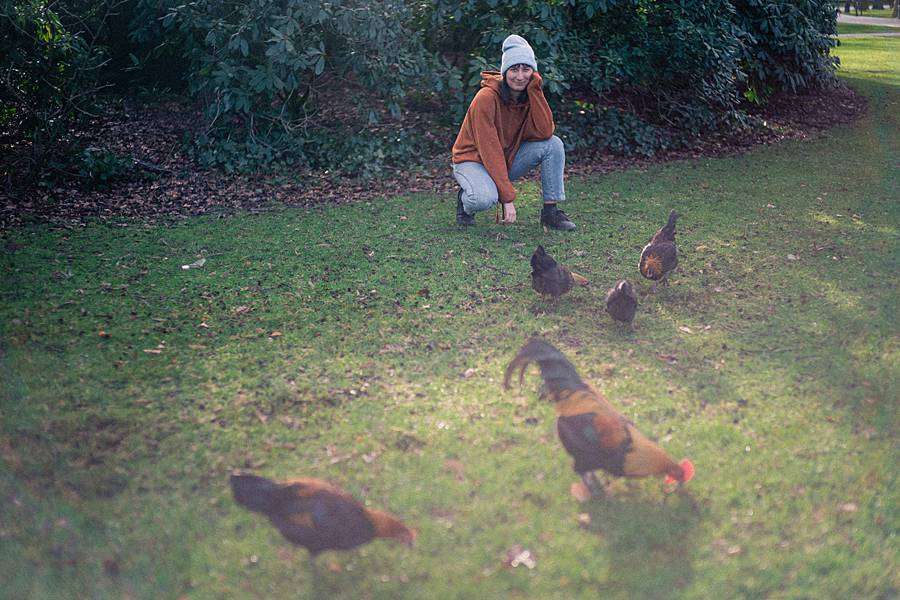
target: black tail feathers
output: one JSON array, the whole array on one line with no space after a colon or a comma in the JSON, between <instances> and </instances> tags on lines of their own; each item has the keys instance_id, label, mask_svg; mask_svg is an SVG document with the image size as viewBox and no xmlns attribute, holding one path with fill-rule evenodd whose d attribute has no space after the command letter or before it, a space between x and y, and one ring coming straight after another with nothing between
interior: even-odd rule
<instances>
[{"instance_id":1,"label":"black tail feathers","mask_svg":"<svg viewBox=\"0 0 900 600\"><path fill-rule=\"evenodd\" d=\"M675 210L671 210L667 223L664 228L665 231L674 237L675 232L676 222L679 216L679 215Z\"/></svg>"},{"instance_id":2,"label":"black tail feathers","mask_svg":"<svg viewBox=\"0 0 900 600\"><path fill-rule=\"evenodd\" d=\"M540 367L545 389L552 397L565 390L572 391L589 388L580 377L575 368L560 351L550 344L538 337L532 337L522 348L506 369L503 383L505 390L510 388L510 378L517 368L519 369L519 384L522 384L526 367L532 362L536 362Z\"/></svg>"}]
</instances>

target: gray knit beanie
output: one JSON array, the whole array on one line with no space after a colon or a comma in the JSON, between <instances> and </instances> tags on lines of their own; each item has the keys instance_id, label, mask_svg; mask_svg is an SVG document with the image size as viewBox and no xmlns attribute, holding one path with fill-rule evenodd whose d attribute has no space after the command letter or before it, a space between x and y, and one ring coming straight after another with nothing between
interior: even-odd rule
<instances>
[{"instance_id":1,"label":"gray knit beanie","mask_svg":"<svg viewBox=\"0 0 900 600\"><path fill-rule=\"evenodd\" d=\"M502 50L501 75L505 77L505 73L509 68L518 64L524 64L530 66L532 69L537 70L537 65L533 49L531 47L525 39L517 35L510 35L503 41Z\"/></svg>"}]
</instances>

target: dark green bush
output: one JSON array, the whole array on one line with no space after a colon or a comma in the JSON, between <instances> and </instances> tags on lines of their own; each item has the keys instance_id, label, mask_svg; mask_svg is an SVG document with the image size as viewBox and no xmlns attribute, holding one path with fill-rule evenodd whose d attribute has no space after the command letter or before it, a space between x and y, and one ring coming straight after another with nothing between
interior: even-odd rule
<instances>
[{"instance_id":1,"label":"dark green bush","mask_svg":"<svg viewBox=\"0 0 900 600\"><path fill-rule=\"evenodd\" d=\"M102 68L106 61L105 49L97 44L98 30L92 30L89 25L103 26L92 10L77 13L72 11L72 6L60 4L55 11L49 6L57 4L34 0L22 1L0 0L0 102L3 106L2 117L30 147L30 153L20 158L28 163L15 166L19 174L36 174L46 167L50 160L68 150L71 143L69 136L73 126L88 114L101 87Z\"/></svg>"},{"instance_id":2,"label":"dark green bush","mask_svg":"<svg viewBox=\"0 0 900 600\"><path fill-rule=\"evenodd\" d=\"M410 90L435 87L437 68L420 42L421 34L405 26L417 16L401 2L354 0L264 0L230 5L213 0L202 0L173 7L162 23L180 33L186 41L184 51L189 63L189 89L206 107L207 126L197 148L202 160L232 169L258 168L276 162L285 164L300 163L312 168L332 168L354 176L372 168L353 159L357 156L387 163L414 161L419 151L418 144L404 142L413 135L367 135L373 126L387 121L402 132L403 105ZM342 154L321 152L326 147Z\"/></svg>"},{"instance_id":3,"label":"dark green bush","mask_svg":"<svg viewBox=\"0 0 900 600\"><path fill-rule=\"evenodd\" d=\"M445 152L485 69L499 66L501 41L510 33L522 34L534 47L562 136L572 148L607 148L620 153L646 155L681 146L703 132L743 123L742 101L764 102L773 90L799 91L831 79L836 60L829 55L837 20L831 0L431 0L257 0L229 4L216 0L0 0L0 117L31 144L33 169L41 169L52 155L58 164L90 163L118 177L119 166L92 155L76 156L68 134L107 83L124 90L138 86L188 90L206 112L186 141L201 163L231 170L314 169L368 177Z\"/></svg>"},{"instance_id":4,"label":"dark green bush","mask_svg":"<svg viewBox=\"0 0 900 600\"><path fill-rule=\"evenodd\" d=\"M559 124L557 132L571 150L607 150L617 154L629 156L638 155L647 157L652 156L659 151L679 147L679 142L670 131L654 126L638 118L634 113L615 108L604 107L577 111L568 115L566 119Z\"/></svg>"},{"instance_id":5,"label":"dark green bush","mask_svg":"<svg viewBox=\"0 0 900 600\"><path fill-rule=\"evenodd\" d=\"M427 36L432 49L460 69L465 86L456 97L456 116L460 117L479 82L479 72L487 65L499 65L501 41L510 33L522 34L534 47L552 104L559 112L557 121L562 124L567 142L574 147L607 147L629 153L650 154L673 145L672 129L687 137L738 119L737 107L740 100L740 36L733 22L733 6L719 0L617 0L502 2L497 0L435 1Z\"/></svg>"},{"instance_id":6,"label":"dark green bush","mask_svg":"<svg viewBox=\"0 0 900 600\"><path fill-rule=\"evenodd\" d=\"M831 81L838 59L830 55L830 49L836 46L836 9L834 3L827 0L732 0L736 8L734 23L744 34L745 42L742 46L741 60L748 79L745 96L752 101L763 103L772 91L785 90L796 92Z\"/></svg>"},{"instance_id":7,"label":"dark green bush","mask_svg":"<svg viewBox=\"0 0 900 600\"><path fill-rule=\"evenodd\" d=\"M83 184L89 187L103 187L115 182L127 179L136 172L136 164L133 158L120 156L108 150L95 147L88 147L83 149L78 158L76 165Z\"/></svg>"}]
</instances>

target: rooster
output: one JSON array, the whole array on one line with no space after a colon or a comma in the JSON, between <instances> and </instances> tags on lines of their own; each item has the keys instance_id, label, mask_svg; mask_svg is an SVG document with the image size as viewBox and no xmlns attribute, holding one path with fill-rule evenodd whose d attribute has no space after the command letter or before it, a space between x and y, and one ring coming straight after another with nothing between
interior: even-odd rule
<instances>
[{"instance_id":1,"label":"rooster","mask_svg":"<svg viewBox=\"0 0 900 600\"><path fill-rule=\"evenodd\" d=\"M557 432L564 448L574 459L574 468L590 491L598 491L594 470L601 469L615 476L633 477L664 476L666 483L684 483L692 478L695 469L688 458L676 463L657 445L635 428L633 424L616 411L600 392L582 380L573 365L556 348L536 336L527 342L507 367L504 378L504 389L509 389L511 375L519 368L519 382L521 386L526 367L533 361L539 365L544 383L541 394L554 401L557 417Z\"/></svg>"},{"instance_id":2,"label":"rooster","mask_svg":"<svg viewBox=\"0 0 900 600\"><path fill-rule=\"evenodd\" d=\"M635 315L638 303L637 297L630 282L623 280L609 290L606 300L606 311L614 320L631 324Z\"/></svg>"},{"instance_id":3,"label":"rooster","mask_svg":"<svg viewBox=\"0 0 900 600\"><path fill-rule=\"evenodd\" d=\"M639 267L640 273L646 278L654 281L653 290L655 291L658 284L662 283L668 286L668 276L678 265L677 248L675 238L676 232L675 228L678 212L671 210L667 224L658 230L643 249L641 253Z\"/></svg>"},{"instance_id":4,"label":"rooster","mask_svg":"<svg viewBox=\"0 0 900 600\"><path fill-rule=\"evenodd\" d=\"M319 552L327 550L348 550L377 538L392 538L411 546L417 533L391 514L366 507L341 488L323 480L308 478L293 479L280 482L249 474L231 474L230 483L235 500L247 509L264 514L288 541L307 548L312 562Z\"/></svg>"},{"instance_id":5,"label":"rooster","mask_svg":"<svg viewBox=\"0 0 900 600\"><path fill-rule=\"evenodd\" d=\"M556 299L570 290L576 284L584 286L588 284L588 280L582 276L573 272L567 267L560 264L544 251L543 245L539 245L531 257L532 274L531 272L532 286L535 291L545 296L550 296Z\"/></svg>"}]
</instances>

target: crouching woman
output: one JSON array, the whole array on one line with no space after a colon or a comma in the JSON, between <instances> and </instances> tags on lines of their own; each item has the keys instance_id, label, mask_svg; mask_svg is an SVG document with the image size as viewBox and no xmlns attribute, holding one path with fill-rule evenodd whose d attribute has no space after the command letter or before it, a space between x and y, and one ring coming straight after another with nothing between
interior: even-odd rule
<instances>
[{"instance_id":1,"label":"crouching woman","mask_svg":"<svg viewBox=\"0 0 900 600\"><path fill-rule=\"evenodd\" d=\"M452 149L453 174L460 187L457 198L457 223L461 225L475 225L475 213L489 209L501 203L504 223L514 223L516 219L516 191L511 182L524 176L537 166L541 166L541 184L543 200L540 222L550 228L567 231L574 230L576 226L557 205L565 199L564 183L565 151L562 141L554 135L555 125L551 111L542 90L542 82L533 50L525 39L517 35L510 35L503 41L501 71L483 71L481 86L470 105Z\"/></svg>"}]
</instances>

